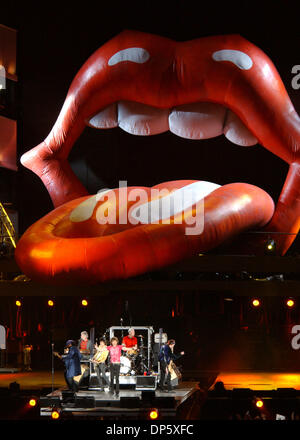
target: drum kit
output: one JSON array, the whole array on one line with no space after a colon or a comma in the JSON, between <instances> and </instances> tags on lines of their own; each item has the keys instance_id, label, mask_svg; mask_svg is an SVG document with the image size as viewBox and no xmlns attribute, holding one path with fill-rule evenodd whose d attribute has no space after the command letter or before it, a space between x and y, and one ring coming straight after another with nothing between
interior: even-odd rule
<instances>
[{"instance_id":1,"label":"drum kit","mask_svg":"<svg viewBox=\"0 0 300 440\"><path fill-rule=\"evenodd\" d=\"M144 345L143 341L144 337L141 335L136 336L139 340L138 349L127 350L126 355L121 356L121 362L120 375L126 376L135 375L139 375L144 373L144 371L147 371L147 366L145 363L146 359L145 352L146 347Z\"/></svg>"}]
</instances>

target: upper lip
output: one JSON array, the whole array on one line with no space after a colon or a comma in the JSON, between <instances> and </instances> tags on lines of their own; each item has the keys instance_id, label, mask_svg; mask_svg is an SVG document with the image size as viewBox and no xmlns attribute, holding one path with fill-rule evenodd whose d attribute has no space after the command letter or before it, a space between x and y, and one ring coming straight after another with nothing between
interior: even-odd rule
<instances>
[{"instance_id":1,"label":"upper lip","mask_svg":"<svg viewBox=\"0 0 300 440\"><path fill-rule=\"evenodd\" d=\"M110 105L120 101L134 101L161 109L169 109L186 104L201 102L210 102L222 105L236 114L261 145L282 159L291 166L273 217L267 228L271 230L282 230L288 233L297 233L299 228L300 198L299 144L300 136L300 121L277 71L271 60L258 48L240 36L236 35L209 37L180 43L161 37L134 31L124 31L96 51L81 68L72 83L60 114L48 137L39 145L23 155L21 160L23 164L39 175L45 184L55 206L59 205L87 194L86 190L73 173L67 160L70 151L74 143L93 116ZM240 68L230 61L219 61L213 58L214 53L228 49L246 54L253 62L251 68ZM143 48L150 56L142 62L128 62L109 63L113 56L129 48ZM278 249L283 253L287 250L293 240L293 235L279 237ZM59 185L52 185L54 179L64 182L63 189L59 190Z\"/></svg>"}]
</instances>

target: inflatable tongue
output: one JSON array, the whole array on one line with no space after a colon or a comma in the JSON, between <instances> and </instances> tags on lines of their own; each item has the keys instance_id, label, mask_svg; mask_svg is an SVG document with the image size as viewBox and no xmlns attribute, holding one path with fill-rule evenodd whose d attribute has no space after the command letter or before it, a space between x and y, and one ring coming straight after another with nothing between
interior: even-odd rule
<instances>
[{"instance_id":1,"label":"inflatable tongue","mask_svg":"<svg viewBox=\"0 0 300 440\"><path fill-rule=\"evenodd\" d=\"M73 80L58 118L47 138L40 144L22 156L21 163L40 177L48 190L55 209L30 227L19 240L15 255L20 268L33 279L56 283L98 282L129 277L166 266L198 253L210 250L240 233L254 228L267 231L288 233L277 235L276 248L281 255L287 251L300 227L300 180L299 161L300 121L276 69L270 59L258 48L238 35L215 36L179 43L166 38L134 31L124 31L101 47L87 60ZM288 163L290 168L276 207L270 197L259 187L239 182L221 186L216 183L200 181L177 181L162 183L152 188L138 187L108 189L90 197L68 164L68 155L76 140L87 125L99 129L119 127L132 135L147 136L161 133L169 130L177 136L200 141L222 135L240 147L250 147L258 143ZM253 235L253 248L262 235Z\"/></svg>"}]
</instances>

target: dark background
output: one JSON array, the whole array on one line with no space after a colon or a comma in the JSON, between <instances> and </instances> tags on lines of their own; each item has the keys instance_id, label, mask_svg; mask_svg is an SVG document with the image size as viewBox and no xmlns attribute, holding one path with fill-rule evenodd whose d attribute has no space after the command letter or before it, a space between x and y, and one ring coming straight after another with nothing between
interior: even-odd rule
<instances>
[{"instance_id":1,"label":"dark background","mask_svg":"<svg viewBox=\"0 0 300 440\"><path fill-rule=\"evenodd\" d=\"M160 1L95 2L10 2L1 8L0 22L18 30L18 45L17 68L18 78L16 114L18 121L18 156L41 142L48 134L56 120L73 78L86 59L105 42L126 28L153 33L181 41L217 34L238 33L258 46L271 58L278 70L296 110L300 110L300 91L292 88L292 67L300 62L299 6L293 1L242 1L238 2ZM170 133L147 137L131 136L120 129L96 130L87 127L72 149L70 160L74 170L92 194L102 187L117 187L119 180L127 180L129 185L153 185L163 181L179 179L197 179L210 180L220 184L237 181L252 183L266 190L276 201L287 173L287 164L259 146L246 149L233 145L223 137L201 142L182 139ZM161 326L178 339L178 345L188 352L185 366L207 369L226 369L239 368L268 369L273 368L294 369L300 355L290 347L290 324L298 321L299 307L293 311L293 322L278 298L268 298L263 309L254 312L249 304L250 298L239 298L227 304L222 296L200 292L185 298L181 307L176 306L177 297L157 298L134 295L130 300L134 324ZM27 298L22 312L22 328L25 332L27 341L36 344L32 359L48 361L51 328L64 338L75 338L80 330L94 323L100 333L108 325L117 325L124 306L124 298L116 296L102 300L94 297L88 310L83 312L78 305L78 298L60 298L55 310L50 313L42 299ZM1 201L12 202L19 213L20 234L35 221L52 209L50 198L40 179L20 165L18 173L0 169ZM0 319L11 328L13 337L25 337L16 333L16 311L13 299L2 299ZM296 252L300 247L297 239L289 252ZM44 354L39 357L37 347L43 347ZM37 331L38 323L42 323L42 331ZM101 312L113 309L113 313Z\"/></svg>"},{"instance_id":2,"label":"dark background","mask_svg":"<svg viewBox=\"0 0 300 440\"><path fill-rule=\"evenodd\" d=\"M14 298L1 297L0 320L1 324L9 328L8 363L14 365L21 360L17 356L23 343L33 344L32 359L32 366L34 370L51 368L51 341L55 343L56 350L62 352L67 339L79 339L81 331L95 327L95 337L99 339L110 326L118 326L122 316L124 325L153 326L155 333L161 328L172 338L176 339L176 352L185 351L185 356L177 362L186 374L190 371L227 371L240 370L273 371L299 371L300 350L294 350L290 344L294 335L291 332L292 327L299 324L300 305L298 301L293 309L287 308L283 297L266 297L261 299L261 308L252 307L251 297L233 297L232 301L224 300L224 294L202 291L155 295L114 293L113 295L88 297L88 307L82 307L80 297L61 297L53 298L54 308L47 307L48 297L24 297L20 308L16 307ZM57 367L62 365L58 362Z\"/></svg>"}]
</instances>

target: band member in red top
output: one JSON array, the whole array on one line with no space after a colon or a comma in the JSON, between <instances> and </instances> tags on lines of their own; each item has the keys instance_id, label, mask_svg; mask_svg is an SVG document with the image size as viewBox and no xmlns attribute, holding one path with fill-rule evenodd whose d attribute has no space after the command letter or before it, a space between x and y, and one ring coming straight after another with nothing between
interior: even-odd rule
<instances>
[{"instance_id":1,"label":"band member in red top","mask_svg":"<svg viewBox=\"0 0 300 440\"><path fill-rule=\"evenodd\" d=\"M135 330L132 328L131 327L128 331L128 336L125 336L122 341L123 348L124 347L126 347L131 349L132 350L137 350L137 339L135 336Z\"/></svg>"},{"instance_id":2,"label":"band member in red top","mask_svg":"<svg viewBox=\"0 0 300 440\"><path fill-rule=\"evenodd\" d=\"M78 342L78 348L81 354L83 359L89 359L89 358L93 351L92 346L92 344L88 337L89 337L88 333L86 331L82 331L81 334L81 336Z\"/></svg>"}]
</instances>

